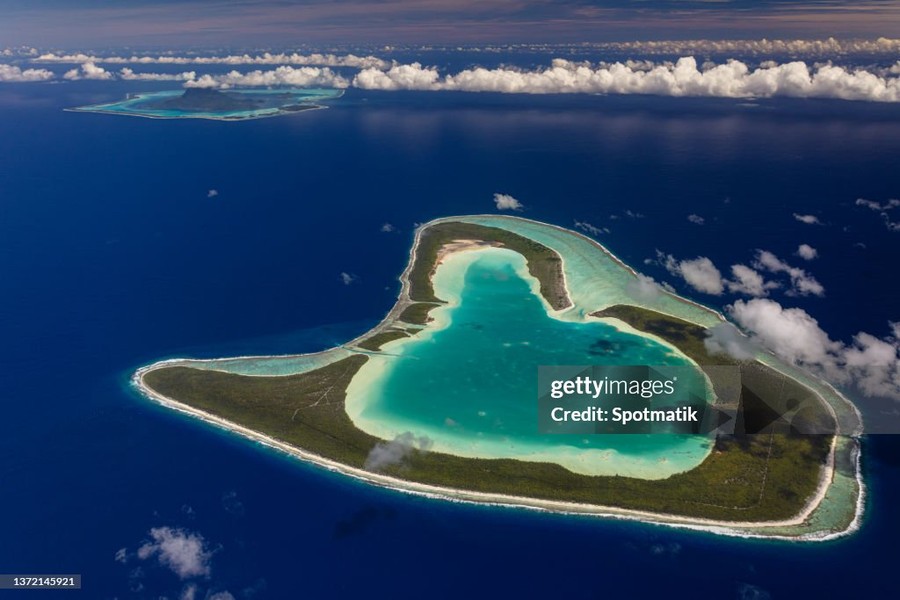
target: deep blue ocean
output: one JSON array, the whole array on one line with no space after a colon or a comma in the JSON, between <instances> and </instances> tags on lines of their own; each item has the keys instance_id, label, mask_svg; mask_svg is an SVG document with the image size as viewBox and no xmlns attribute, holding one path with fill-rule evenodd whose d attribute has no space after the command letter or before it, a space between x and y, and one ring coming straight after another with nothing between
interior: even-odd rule
<instances>
[{"instance_id":1,"label":"deep blue ocean","mask_svg":"<svg viewBox=\"0 0 900 600\"><path fill-rule=\"evenodd\" d=\"M729 100L620 97L551 97L350 91L330 109L242 123L157 120L64 112L62 108L121 98L127 92L166 89L152 84L79 82L0 86L0 387L0 573L82 573L83 592L31 592L21 597L176 598L193 582L199 599L226 589L236 598L821 598L886 597L900 593L896 571L900 525L900 439L894 435L865 438L863 461L869 492L864 527L850 538L819 544L747 541L639 524L445 503L373 488L282 456L149 403L127 384L133 369L164 357L311 352L354 337L378 321L394 302L416 223L451 214L493 212L493 192L512 194L526 206L523 216L570 227L577 219L611 230L598 238L627 262L688 292L657 266L642 265L658 249L681 258L709 255L722 270L766 248L794 264L797 244L816 246L821 258L804 265L827 289L825 298L775 298L808 311L833 338L847 341L860 329L882 337L898 318L900 236L854 200L900 198L900 114L897 107L838 101L773 100L748 103ZM132 555L155 527L176 527L202 536L212 551L210 576L184 581L158 563ZM718 308L735 298L688 295ZM819 216L821 227L796 222L793 212ZM703 227L686 221L691 212L706 218ZM123 564L114 558L122 547L132 557ZM345 286L340 273L356 277Z\"/></svg>"}]
</instances>

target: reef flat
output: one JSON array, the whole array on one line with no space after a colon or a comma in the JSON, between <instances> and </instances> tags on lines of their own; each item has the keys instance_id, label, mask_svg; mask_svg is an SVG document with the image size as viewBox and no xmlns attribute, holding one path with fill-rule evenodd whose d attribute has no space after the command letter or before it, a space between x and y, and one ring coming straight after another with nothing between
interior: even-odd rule
<instances>
[{"instance_id":1,"label":"reef flat","mask_svg":"<svg viewBox=\"0 0 900 600\"><path fill-rule=\"evenodd\" d=\"M164 361L139 370L133 380L145 394L165 405L328 468L384 486L451 499L628 518L746 536L824 539L855 529L861 516L863 490L858 463L859 418L853 406L830 386L764 352L744 362L705 352L705 331L723 320L716 312L661 290L650 296L633 292L636 274L599 244L577 233L541 223L509 217L479 216L440 219L419 228L397 304L376 329L340 347L306 356ZM683 436L597 436L583 445L567 436L543 439L531 439L511 424L517 416L508 398L521 398L523 424L533 417L535 397L521 394L528 386L498 392L489 381L472 375L497 373L515 345L517 361L528 361L530 344L555 345L542 331L553 331L560 356L583 346L580 334L586 330L602 342L577 351L597 361L641 357L700 368L711 384L711 402L742 424L730 434ZM458 357L472 366L431 389L465 394L486 409L430 422L432 415L384 403L384 385L431 377L431 371L404 371L411 364L428 360L428 345L447 344L466 324L484 340L496 339L499 354L485 348ZM500 324L510 311L476 313L480 306L518 306L526 295L533 304L521 317L538 324L532 330L513 319L507 331L479 321L491 316ZM409 434L401 463L373 464L373 454ZM443 410L447 397L428 393L421 398ZM505 403L501 419L490 419L490 401ZM741 374L739 394L727 393L734 372ZM779 417L797 406L807 407L791 421ZM650 446L621 438L658 438ZM802 433L803 424L816 423L818 434ZM511 330L527 333L523 339L511 339Z\"/></svg>"},{"instance_id":2,"label":"reef flat","mask_svg":"<svg viewBox=\"0 0 900 600\"><path fill-rule=\"evenodd\" d=\"M87 112L161 119L202 119L226 121L236 121L279 116L326 107L317 102L339 98L343 92L335 89L297 89L291 88L275 89L220 90L201 88L188 88L183 90L137 93L131 94L123 101L84 106L68 109L77 112Z\"/></svg>"}]
</instances>

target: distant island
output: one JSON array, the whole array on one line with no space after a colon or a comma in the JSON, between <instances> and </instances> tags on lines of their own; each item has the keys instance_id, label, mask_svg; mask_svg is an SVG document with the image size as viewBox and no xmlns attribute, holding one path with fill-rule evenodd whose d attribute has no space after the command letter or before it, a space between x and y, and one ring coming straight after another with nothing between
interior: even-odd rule
<instances>
[{"instance_id":1,"label":"distant island","mask_svg":"<svg viewBox=\"0 0 900 600\"><path fill-rule=\"evenodd\" d=\"M131 94L123 101L79 107L70 110L80 112L90 112L164 119L196 118L214 120L232 121L253 119L291 114L326 107L317 102L339 98L343 91L330 89L273 89L221 90L210 88L187 88L183 90Z\"/></svg>"},{"instance_id":2,"label":"distant island","mask_svg":"<svg viewBox=\"0 0 900 600\"><path fill-rule=\"evenodd\" d=\"M525 219L495 216L443 218L419 227L397 304L375 329L344 345L315 354L209 360L171 359L139 369L132 380L142 393L161 404L306 460L372 483L415 493L458 500L632 519L740 536L822 541L857 529L864 491L859 466L860 419L855 407L831 386L765 352L740 360L709 352L704 342L708 329L724 322L720 314L661 289L639 290L636 273L598 243L576 232ZM538 365L643 363L693 370L706 382L706 421L713 424L690 435L535 434L539 390L535 384Z\"/></svg>"}]
</instances>

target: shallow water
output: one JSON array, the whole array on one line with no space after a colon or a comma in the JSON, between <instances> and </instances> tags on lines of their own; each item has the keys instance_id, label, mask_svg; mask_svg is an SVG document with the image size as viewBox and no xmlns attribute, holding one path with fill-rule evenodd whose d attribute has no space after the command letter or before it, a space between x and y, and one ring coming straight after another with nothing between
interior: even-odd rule
<instances>
[{"instance_id":1,"label":"shallow water","mask_svg":"<svg viewBox=\"0 0 900 600\"><path fill-rule=\"evenodd\" d=\"M419 336L386 345L383 350L391 356L379 357L363 368L348 393L348 412L360 428L389 439L406 431L432 438L436 450L466 456L521 459L556 462L576 472L588 474L616 474L658 479L696 466L709 452L709 442L704 436L652 435L594 435L544 434L538 433L538 365L656 365L687 366L693 363L673 349L648 338L623 331L598 321L572 322L551 317L536 292L537 282L528 273L524 257L503 248L462 252L443 260L434 277L436 295L451 301L449 306L433 310L437 325Z\"/></svg>"}]
</instances>

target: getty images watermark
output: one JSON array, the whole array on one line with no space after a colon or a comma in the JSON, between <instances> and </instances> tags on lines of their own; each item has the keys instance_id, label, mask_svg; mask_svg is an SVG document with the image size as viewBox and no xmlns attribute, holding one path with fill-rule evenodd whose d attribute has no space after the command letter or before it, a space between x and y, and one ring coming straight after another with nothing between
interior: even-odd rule
<instances>
[{"instance_id":1,"label":"getty images watermark","mask_svg":"<svg viewBox=\"0 0 900 600\"><path fill-rule=\"evenodd\" d=\"M581 365L577 366L540 366L538 373L538 424L540 433L577 434L693 434L716 435L771 433L834 434L835 425L814 394L801 386L786 385L782 375L769 369L741 366L710 366L700 370L692 366Z\"/></svg>"}]
</instances>

